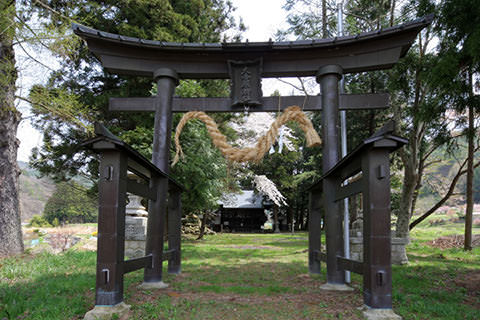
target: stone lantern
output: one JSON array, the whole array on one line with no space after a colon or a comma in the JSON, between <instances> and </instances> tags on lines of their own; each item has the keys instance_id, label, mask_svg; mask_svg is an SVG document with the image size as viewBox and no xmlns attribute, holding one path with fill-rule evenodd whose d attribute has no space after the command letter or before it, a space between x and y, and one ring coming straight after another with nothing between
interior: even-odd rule
<instances>
[{"instance_id":1,"label":"stone lantern","mask_svg":"<svg viewBox=\"0 0 480 320\"><path fill-rule=\"evenodd\" d=\"M142 197L128 193L128 198L129 201L126 207L125 234L125 255L129 258L135 258L145 256L145 249L147 228L148 214L145 207L141 203ZM132 173L128 173L128 179L138 179L138 177Z\"/></svg>"},{"instance_id":2,"label":"stone lantern","mask_svg":"<svg viewBox=\"0 0 480 320\"><path fill-rule=\"evenodd\" d=\"M358 211L356 220L352 224L350 232L350 256L352 260L363 261L363 211ZM405 246L409 243L409 239L394 237L392 235L391 242L391 260L392 264L402 265L408 263L408 258L406 254Z\"/></svg>"}]
</instances>

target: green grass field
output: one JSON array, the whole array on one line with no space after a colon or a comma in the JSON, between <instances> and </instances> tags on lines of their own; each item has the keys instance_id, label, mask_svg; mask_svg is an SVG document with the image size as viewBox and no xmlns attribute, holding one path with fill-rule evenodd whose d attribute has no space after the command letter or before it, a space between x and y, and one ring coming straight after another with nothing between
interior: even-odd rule
<instances>
[{"instance_id":1,"label":"green grass field","mask_svg":"<svg viewBox=\"0 0 480 320\"><path fill-rule=\"evenodd\" d=\"M216 234L199 241L184 239L183 244L182 273L177 276L164 274L164 280L171 285L167 290L141 292L137 288L142 279L142 270L126 275L125 286L125 302L132 306L130 319L361 319L362 293L362 277L354 274L351 281L355 291L350 293L323 292L318 288L325 280L325 264L321 276L309 276L307 266L307 233L293 234ZM393 296L394 310L406 319L480 319L480 301L479 292L469 286L480 281L480 246L470 252L464 252L460 249L441 249L430 247L425 243L441 235L461 234L462 223L450 226L422 227L412 232L412 242L408 248L410 265L393 267ZM73 248L61 254L37 253L0 260L0 319L82 319L84 314L94 306L95 264L96 252L77 250ZM474 232L478 234L480 230L476 228Z\"/></svg>"}]
</instances>

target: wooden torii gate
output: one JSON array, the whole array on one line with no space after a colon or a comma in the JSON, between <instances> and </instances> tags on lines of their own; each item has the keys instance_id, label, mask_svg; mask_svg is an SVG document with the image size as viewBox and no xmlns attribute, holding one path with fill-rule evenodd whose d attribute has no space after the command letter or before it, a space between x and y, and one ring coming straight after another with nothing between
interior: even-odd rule
<instances>
[{"instance_id":1,"label":"wooden torii gate","mask_svg":"<svg viewBox=\"0 0 480 320\"><path fill-rule=\"evenodd\" d=\"M111 98L110 111L146 111L155 112L152 163L167 175L169 171L169 157L171 136L172 112L183 112L195 110L210 112L236 112L248 107L250 112L278 111L292 105L301 105L306 111L322 111L323 171L327 175L339 162L339 110L379 109L388 108L388 94L339 94L339 81L344 74L391 68L408 50L421 30L431 23L433 16L427 16L402 25L356 35L314 40L275 42L219 43L175 43L140 39L104 32L73 23L73 31L86 41L91 52L99 59L106 70L112 73L148 77L157 81L157 96L146 98ZM325 192L327 253L324 258L327 262L327 283L332 289L345 287L344 268L340 267L338 257L343 255L342 218L338 207L330 198L335 196L331 191L338 187L331 179L324 179L322 183ZM262 97L261 79L271 77L288 77L315 76L322 93L317 96ZM174 98L175 88L180 79L231 79L231 96L227 98ZM311 218L309 234L309 272L319 274L320 219ZM163 230L149 226L147 253L156 257L163 257ZM164 220L166 212L167 179L158 182L157 203L154 209ZM144 283L154 285L162 280L161 258L159 264L145 268ZM363 299L368 307L391 310L391 283L388 298L379 303L370 299ZM97 284L97 304L112 305L119 302L100 299L110 296L99 289ZM180 273L179 264L169 272ZM177 233L178 229L167 231ZM386 277L387 281L391 281L391 277Z\"/></svg>"}]
</instances>

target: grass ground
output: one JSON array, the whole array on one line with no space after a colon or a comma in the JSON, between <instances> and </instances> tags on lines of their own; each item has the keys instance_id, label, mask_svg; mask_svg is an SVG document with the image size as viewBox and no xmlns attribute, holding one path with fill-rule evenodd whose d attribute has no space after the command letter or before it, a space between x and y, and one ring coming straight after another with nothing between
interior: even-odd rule
<instances>
[{"instance_id":1,"label":"grass ground","mask_svg":"<svg viewBox=\"0 0 480 320\"><path fill-rule=\"evenodd\" d=\"M362 277L355 275L351 279L355 291L350 293L325 292L318 289L325 280L325 267L321 276L309 276L307 266L307 233L293 234L220 234L207 237L199 241L184 239L183 244L182 274L177 276L164 274L164 279L171 287L162 291L138 291L137 286L142 281L142 271L137 271L125 276L125 303L132 305L130 319L361 319L361 313L358 309L362 304ZM393 296L394 310L406 319L480 319L480 246L470 252L464 252L459 248L441 249L426 244L437 237L461 233L462 223L447 226L430 227L426 225L412 232L412 242L408 248L410 264L405 266L393 266ZM61 254L36 253L0 260L0 319L82 319L84 314L94 306L95 265L96 253L73 248ZM476 228L474 233L480 234L480 228Z\"/></svg>"}]
</instances>

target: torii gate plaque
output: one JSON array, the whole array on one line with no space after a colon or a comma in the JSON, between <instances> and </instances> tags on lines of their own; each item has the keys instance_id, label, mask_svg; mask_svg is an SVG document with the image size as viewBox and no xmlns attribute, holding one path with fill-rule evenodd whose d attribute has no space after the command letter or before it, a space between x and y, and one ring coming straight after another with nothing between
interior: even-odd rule
<instances>
[{"instance_id":1,"label":"torii gate plaque","mask_svg":"<svg viewBox=\"0 0 480 320\"><path fill-rule=\"evenodd\" d=\"M103 32L74 24L73 31L87 41L89 48L107 70L114 73L150 77L157 81L158 95L151 98L113 98L110 102L110 111L155 111L155 121L152 162L168 174L172 112L199 110L214 112L236 112L248 106L250 111L277 111L291 105L303 105L305 110L322 111L323 161L323 172L326 173L339 162L339 141L338 126L339 110L387 108L389 95L381 94L351 95L339 94L338 83L343 74L391 68L408 50L421 30L431 23L433 17L429 16L402 25L357 35L305 41L238 43L174 43L140 39ZM327 282L331 288L345 288L344 272L338 265L336 256L343 256L342 219L338 205L327 202L326 214ZM288 77L292 76L315 76L321 88L321 95L307 98L294 96L278 98L261 96L261 77ZM174 91L179 79L228 79L232 80L232 93L230 98L174 98ZM153 255L154 267L145 270L144 283L162 282L162 272L163 232L153 239L148 237L146 253ZM314 252L320 248L320 219L311 216L309 235L309 269L311 273L320 273L320 261L314 258ZM379 303L370 303L372 308L391 308L391 296ZM155 220L148 223L148 229L163 230L163 222ZM165 216L166 203L164 199L155 209ZM326 179L323 183L323 191L335 188ZM167 196L166 180L158 194ZM180 269L168 271L178 273Z\"/></svg>"}]
</instances>

